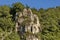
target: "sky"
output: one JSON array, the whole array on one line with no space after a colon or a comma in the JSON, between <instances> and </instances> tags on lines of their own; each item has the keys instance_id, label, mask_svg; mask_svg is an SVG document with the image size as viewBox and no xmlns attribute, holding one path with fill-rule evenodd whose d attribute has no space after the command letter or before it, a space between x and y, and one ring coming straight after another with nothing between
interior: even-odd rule
<instances>
[{"instance_id":1,"label":"sky","mask_svg":"<svg viewBox=\"0 0 60 40\"><path fill-rule=\"evenodd\" d=\"M50 8L58 6L60 6L60 0L0 0L0 6L3 5L7 5L11 6L13 3L20 2L24 5L28 5L30 8L34 8L38 9L42 8L47 9L45 8Z\"/></svg>"}]
</instances>

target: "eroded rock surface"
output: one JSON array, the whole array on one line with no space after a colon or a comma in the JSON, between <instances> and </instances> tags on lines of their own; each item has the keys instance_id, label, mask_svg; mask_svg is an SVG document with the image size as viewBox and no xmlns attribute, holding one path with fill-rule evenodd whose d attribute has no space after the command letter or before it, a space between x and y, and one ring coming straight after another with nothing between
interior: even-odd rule
<instances>
[{"instance_id":1,"label":"eroded rock surface","mask_svg":"<svg viewBox=\"0 0 60 40\"><path fill-rule=\"evenodd\" d=\"M20 33L22 34L20 35L22 35L28 32L29 33L36 34L40 32L40 27L41 29L38 16L32 13L31 9L26 9L26 8L22 11L24 12L17 12L16 15L16 31ZM27 40L38 40L38 38L34 36L29 35L26 39Z\"/></svg>"}]
</instances>

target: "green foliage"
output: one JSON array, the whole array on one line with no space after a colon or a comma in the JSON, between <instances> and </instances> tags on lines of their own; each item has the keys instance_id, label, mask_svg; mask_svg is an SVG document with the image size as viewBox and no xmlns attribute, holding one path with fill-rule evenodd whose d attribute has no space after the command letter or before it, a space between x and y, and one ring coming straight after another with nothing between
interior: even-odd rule
<instances>
[{"instance_id":1,"label":"green foliage","mask_svg":"<svg viewBox=\"0 0 60 40\"><path fill-rule=\"evenodd\" d=\"M13 4L13 8L16 12L21 11L23 11L24 7L24 5L18 2Z\"/></svg>"},{"instance_id":2,"label":"green foliage","mask_svg":"<svg viewBox=\"0 0 60 40\"><path fill-rule=\"evenodd\" d=\"M10 7L6 6L0 6L0 40L19 40L21 39L17 37L19 37L18 34L14 33L15 29L15 23L12 19L13 14L12 16L10 13L10 9L11 11ZM14 37L14 38L13 39L13 37ZM15 39L15 37L16 37L16 38Z\"/></svg>"},{"instance_id":3,"label":"green foliage","mask_svg":"<svg viewBox=\"0 0 60 40\"><path fill-rule=\"evenodd\" d=\"M46 10L42 8L37 11L34 7L32 10L32 12L37 15L38 15L40 21L42 32L41 33L42 37L41 35L42 40L60 40L60 34L59 36L60 32L60 20L59 22L60 18L60 7L56 7L58 8L50 8L46 9Z\"/></svg>"},{"instance_id":4,"label":"green foliage","mask_svg":"<svg viewBox=\"0 0 60 40\"><path fill-rule=\"evenodd\" d=\"M5 38L7 39L4 40L20 40L20 39L19 35L15 32L12 33L12 34Z\"/></svg>"},{"instance_id":5,"label":"green foliage","mask_svg":"<svg viewBox=\"0 0 60 40\"><path fill-rule=\"evenodd\" d=\"M0 17L9 17L12 16L8 13L10 12L10 7L9 7L5 5L6 6L0 6Z\"/></svg>"},{"instance_id":6,"label":"green foliage","mask_svg":"<svg viewBox=\"0 0 60 40\"><path fill-rule=\"evenodd\" d=\"M60 13L59 9L55 8L50 8L46 10L45 9L45 13L44 10L42 14L40 11L39 11L41 15L41 19L40 20L42 21L40 21L42 25L41 24L42 28L42 39L45 40L59 40L60 39L60 35L57 34L60 34L60 30L58 20L60 19L59 14L60 16L59 12Z\"/></svg>"}]
</instances>

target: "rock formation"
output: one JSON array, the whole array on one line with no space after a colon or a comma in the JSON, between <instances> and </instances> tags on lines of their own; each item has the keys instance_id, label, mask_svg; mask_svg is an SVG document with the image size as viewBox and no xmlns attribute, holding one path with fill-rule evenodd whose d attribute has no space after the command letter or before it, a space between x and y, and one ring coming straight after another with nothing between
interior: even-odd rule
<instances>
[{"instance_id":1,"label":"rock formation","mask_svg":"<svg viewBox=\"0 0 60 40\"><path fill-rule=\"evenodd\" d=\"M38 37L37 37L33 34L36 34L40 32L40 26L39 19L37 15L32 13L31 9L26 9L26 8L22 11L24 12L17 12L16 15L16 19L15 17L16 21L16 31L19 32L20 36L21 35L22 40L35 40L39 40ZM24 33L28 33L29 34L25 36L28 36L24 39L23 39L24 37L22 36L26 34Z\"/></svg>"}]
</instances>

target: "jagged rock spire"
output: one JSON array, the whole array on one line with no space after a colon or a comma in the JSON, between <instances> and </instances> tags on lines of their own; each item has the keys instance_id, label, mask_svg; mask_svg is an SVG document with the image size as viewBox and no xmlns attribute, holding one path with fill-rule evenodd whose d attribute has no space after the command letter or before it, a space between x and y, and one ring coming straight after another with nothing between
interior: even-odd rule
<instances>
[{"instance_id":1,"label":"jagged rock spire","mask_svg":"<svg viewBox=\"0 0 60 40\"><path fill-rule=\"evenodd\" d=\"M28 33L36 34L40 32L40 28L39 30L40 26L39 19L37 15L32 13L31 9L30 8L28 9L25 8L23 11L24 12L18 12L18 14L16 14L16 31L19 31L21 34L22 35L25 33L30 32ZM33 35L34 38L30 39L32 40L38 40L38 38L37 38L34 36ZM31 36L29 36L27 37L26 40L29 40L29 38L28 37L33 37ZM35 38L37 39L33 39ZM17 16L18 16L18 17L17 18Z\"/></svg>"}]
</instances>

